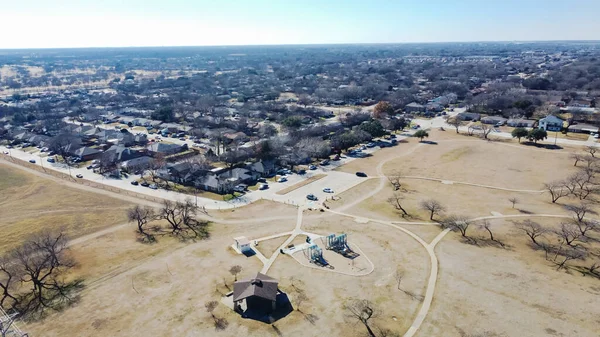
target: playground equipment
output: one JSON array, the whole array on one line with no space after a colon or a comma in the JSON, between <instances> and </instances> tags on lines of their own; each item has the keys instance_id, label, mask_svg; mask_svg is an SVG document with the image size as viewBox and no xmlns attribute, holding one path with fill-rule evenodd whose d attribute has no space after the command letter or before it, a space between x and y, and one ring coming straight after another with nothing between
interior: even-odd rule
<instances>
[{"instance_id":1,"label":"playground equipment","mask_svg":"<svg viewBox=\"0 0 600 337\"><path fill-rule=\"evenodd\" d=\"M305 250L305 254L312 264L313 263L323 266L327 266L328 262L323 258L323 253L321 248L316 245L311 245Z\"/></svg>"},{"instance_id":2,"label":"playground equipment","mask_svg":"<svg viewBox=\"0 0 600 337\"><path fill-rule=\"evenodd\" d=\"M326 237L326 247L328 250L332 250L348 258L355 258L359 255L352 251L348 244L347 239L347 234L344 233L339 235L331 234Z\"/></svg>"}]
</instances>

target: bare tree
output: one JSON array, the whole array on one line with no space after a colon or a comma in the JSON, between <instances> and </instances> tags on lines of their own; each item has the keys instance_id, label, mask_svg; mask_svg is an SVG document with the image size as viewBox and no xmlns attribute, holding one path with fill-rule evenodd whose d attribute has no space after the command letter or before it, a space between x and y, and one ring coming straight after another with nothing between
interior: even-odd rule
<instances>
[{"instance_id":1,"label":"bare tree","mask_svg":"<svg viewBox=\"0 0 600 337\"><path fill-rule=\"evenodd\" d=\"M574 248L578 247L578 243L577 245L576 242L580 242L582 235L577 225L569 222L566 223L562 222L560 228L560 229L555 232L567 245Z\"/></svg>"},{"instance_id":2,"label":"bare tree","mask_svg":"<svg viewBox=\"0 0 600 337\"><path fill-rule=\"evenodd\" d=\"M401 186L400 179L401 175L400 172L396 171L395 171L390 174L391 175L386 176L386 177L394 189L394 191L395 191L399 190Z\"/></svg>"},{"instance_id":3,"label":"bare tree","mask_svg":"<svg viewBox=\"0 0 600 337\"><path fill-rule=\"evenodd\" d=\"M510 201L512 205L513 210L514 209L516 204L517 204L519 200L515 197L512 197L508 199L509 203Z\"/></svg>"},{"instance_id":4,"label":"bare tree","mask_svg":"<svg viewBox=\"0 0 600 337\"><path fill-rule=\"evenodd\" d=\"M344 309L349 317L357 320L363 324L367 330L370 337L376 337L376 335L372 328L371 328L369 320L373 318L375 314L374 304L367 300L360 300L356 299L352 300L348 304L344 305Z\"/></svg>"},{"instance_id":5,"label":"bare tree","mask_svg":"<svg viewBox=\"0 0 600 337\"><path fill-rule=\"evenodd\" d=\"M394 277L397 283L397 289L400 290L402 289L400 287L402 279L404 278L405 272L401 267L398 267L395 272L394 275Z\"/></svg>"},{"instance_id":6,"label":"bare tree","mask_svg":"<svg viewBox=\"0 0 600 337\"><path fill-rule=\"evenodd\" d=\"M584 160L584 156L578 153L572 153L570 157L573 161L574 159L574 166L576 167L579 161L580 161Z\"/></svg>"},{"instance_id":7,"label":"bare tree","mask_svg":"<svg viewBox=\"0 0 600 337\"><path fill-rule=\"evenodd\" d=\"M583 221L584 218L587 213L592 211L592 210L589 203L585 202L582 202L576 205L566 205L565 208L573 213L577 220L579 222Z\"/></svg>"},{"instance_id":8,"label":"bare tree","mask_svg":"<svg viewBox=\"0 0 600 337\"><path fill-rule=\"evenodd\" d=\"M171 227L171 233L174 235L184 235L189 233L187 232L192 232L197 237L204 237L208 236L207 227L208 223L199 221L195 218L198 212L206 212L205 208L199 208L191 199L187 199L183 202L174 202L167 200L163 201L163 206L160 210L159 214L159 218L166 220Z\"/></svg>"},{"instance_id":9,"label":"bare tree","mask_svg":"<svg viewBox=\"0 0 600 337\"><path fill-rule=\"evenodd\" d=\"M591 274L598 276L600 276L600 273L598 271L600 268L600 263L596 262L594 262L591 266L587 268Z\"/></svg>"},{"instance_id":10,"label":"bare tree","mask_svg":"<svg viewBox=\"0 0 600 337\"><path fill-rule=\"evenodd\" d=\"M206 303L205 302L205 307L208 313L209 312L214 321L214 325L216 330L222 330L226 329L228 325L228 321L224 318L219 318L215 316L214 311L217 307L219 302L215 301L210 301Z\"/></svg>"},{"instance_id":11,"label":"bare tree","mask_svg":"<svg viewBox=\"0 0 600 337\"><path fill-rule=\"evenodd\" d=\"M403 217L409 215L405 209L403 208L401 202L402 204L403 197L402 195L398 193L394 193L394 195L386 200L397 210L399 210L403 212Z\"/></svg>"},{"instance_id":12,"label":"bare tree","mask_svg":"<svg viewBox=\"0 0 600 337\"><path fill-rule=\"evenodd\" d=\"M583 237L589 237L588 234L589 231L599 231L600 227L599 223L595 220L583 220L579 221L573 221L574 225L576 225L579 230L579 231Z\"/></svg>"},{"instance_id":13,"label":"bare tree","mask_svg":"<svg viewBox=\"0 0 600 337\"><path fill-rule=\"evenodd\" d=\"M153 209L149 207L144 207L137 205L127 211L129 221L136 221L139 234L143 235L148 242L151 242L155 240L154 236L146 231L145 227L149 221L151 221L155 218L155 214Z\"/></svg>"},{"instance_id":14,"label":"bare tree","mask_svg":"<svg viewBox=\"0 0 600 337\"><path fill-rule=\"evenodd\" d=\"M459 132L459 128L462 124L462 122L458 117L454 116L455 117L450 117L447 119L447 123L455 128L457 135Z\"/></svg>"},{"instance_id":15,"label":"bare tree","mask_svg":"<svg viewBox=\"0 0 600 337\"><path fill-rule=\"evenodd\" d=\"M586 150L594 159L595 157L595 153L597 152L598 148L595 146L588 146L587 145Z\"/></svg>"},{"instance_id":16,"label":"bare tree","mask_svg":"<svg viewBox=\"0 0 600 337\"><path fill-rule=\"evenodd\" d=\"M546 190L547 189L548 190L550 194L552 199L552 203L556 203L556 201L565 196L569 195L569 191L570 190L565 187L565 183L562 181L556 181L544 184Z\"/></svg>"},{"instance_id":17,"label":"bare tree","mask_svg":"<svg viewBox=\"0 0 600 337\"><path fill-rule=\"evenodd\" d=\"M242 271L242 267L239 265L233 265L229 270L230 273L234 276L235 280L236 283L237 281L237 275Z\"/></svg>"},{"instance_id":18,"label":"bare tree","mask_svg":"<svg viewBox=\"0 0 600 337\"><path fill-rule=\"evenodd\" d=\"M12 253L12 258L19 267L20 281L24 284L31 286L19 306L19 311L32 314L37 312L41 312L46 308L57 308L73 299L71 295L78 282L66 282L64 276L69 270L75 266L75 262L67 253L67 244L68 240L64 233L41 232L34 235Z\"/></svg>"},{"instance_id":19,"label":"bare tree","mask_svg":"<svg viewBox=\"0 0 600 337\"><path fill-rule=\"evenodd\" d=\"M534 245L540 246L540 243L536 240L540 237L549 232L546 228L543 227L538 223L528 219L520 222L514 222L515 227L520 230L524 232L531 240Z\"/></svg>"},{"instance_id":20,"label":"bare tree","mask_svg":"<svg viewBox=\"0 0 600 337\"><path fill-rule=\"evenodd\" d=\"M488 139L489 134L491 133L493 129L494 129L492 125L484 124L482 122L481 127L482 135L484 139Z\"/></svg>"},{"instance_id":21,"label":"bare tree","mask_svg":"<svg viewBox=\"0 0 600 337\"><path fill-rule=\"evenodd\" d=\"M425 200L421 201L420 206L422 209L428 211L430 215L430 220L433 220L434 215L439 215L447 209L438 201L434 199L427 199L429 200Z\"/></svg>"},{"instance_id":22,"label":"bare tree","mask_svg":"<svg viewBox=\"0 0 600 337\"><path fill-rule=\"evenodd\" d=\"M571 248L565 249L560 248L554 257L553 261L557 267L557 270L564 268L567 262L571 260L576 260L581 259L585 257L585 253L579 250Z\"/></svg>"},{"instance_id":23,"label":"bare tree","mask_svg":"<svg viewBox=\"0 0 600 337\"><path fill-rule=\"evenodd\" d=\"M505 246L504 243L496 239L493 234L492 229L492 224L486 218L481 225L481 228L487 231L490 237L490 240L499 244L503 247Z\"/></svg>"},{"instance_id":24,"label":"bare tree","mask_svg":"<svg viewBox=\"0 0 600 337\"><path fill-rule=\"evenodd\" d=\"M16 296L13 295L13 291L15 291L15 287L21 276L18 274L18 270L14 264L6 258L0 257L0 289L2 292L0 295L0 308L7 310L14 307L18 306L19 302Z\"/></svg>"},{"instance_id":25,"label":"bare tree","mask_svg":"<svg viewBox=\"0 0 600 337\"><path fill-rule=\"evenodd\" d=\"M444 228L448 228L454 231L459 231L464 238L470 239L467 235L467 231L471 223L467 216L461 215L449 215L441 221L441 226Z\"/></svg>"}]
</instances>

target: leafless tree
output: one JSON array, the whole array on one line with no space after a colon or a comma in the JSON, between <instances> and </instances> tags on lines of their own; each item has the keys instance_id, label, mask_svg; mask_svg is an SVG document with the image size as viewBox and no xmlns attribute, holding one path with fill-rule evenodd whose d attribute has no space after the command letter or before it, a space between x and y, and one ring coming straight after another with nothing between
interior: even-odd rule
<instances>
[{"instance_id":1,"label":"leafless tree","mask_svg":"<svg viewBox=\"0 0 600 337\"><path fill-rule=\"evenodd\" d=\"M508 199L509 203L510 201L512 205L513 210L514 209L516 204L517 204L519 200L515 197L512 197Z\"/></svg>"},{"instance_id":2,"label":"leafless tree","mask_svg":"<svg viewBox=\"0 0 600 337\"><path fill-rule=\"evenodd\" d=\"M216 330L222 330L226 329L228 325L228 321L224 318L219 318L215 316L214 311L217 307L219 302L215 301L210 301L206 303L205 302L205 307L208 313L209 312L214 321L214 325Z\"/></svg>"},{"instance_id":3,"label":"leafless tree","mask_svg":"<svg viewBox=\"0 0 600 337\"><path fill-rule=\"evenodd\" d=\"M233 275L236 282L237 282L237 275L242 271L242 267L239 265L233 265L229 270L229 272Z\"/></svg>"},{"instance_id":4,"label":"leafless tree","mask_svg":"<svg viewBox=\"0 0 600 337\"><path fill-rule=\"evenodd\" d=\"M400 290L402 289L400 287L402 279L404 278L405 272L402 268L398 267L395 272L394 275L394 277L397 282L397 289Z\"/></svg>"},{"instance_id":5,"label":"leafless tree","mask_svg":"<svg viewBox=\"0 0 600 337\"><path fill-rule=\"evenodd\" d=\"M583 237L589 238L588 233L590 231L596 231L600 230L600 224L595 220L582 220L580 221L573 221L573 223L579 230L579 231Z\"/></svg>"},{"instance_id":6,"label":"leafless tree","mask_svg":"<svg viewBox=\"0 0 600 337\"><path fill-rule=\"evenodd\" d=\"M493 234L492 229L492 224L488 221L490 220L484 220L480 227L488 232L491 241L496 242L502 246L503 247L505 246L504 243L496 239Z\"/></svg>"},{"instance_id":7,"label":"leafless tree","mask_svg":"<svg viewBox=\"0 0 600 337\"><path fill-rule=\"evenodd\" d=\"M564 249L560 248L555 255L553 261L557 267L557 270L564 268L567 262L571 260L576 260L585 258L585 253L582 251L577 249L571 248Z\"/></svg>"},{"instance_id":8,"label":"leafless tree","mask_svg":"<svg viewBox=\"0 0 600 337\"><path fill-rule=\"evenodd\" d=\"M61 232L56 233L47 231L35 234L13 252L11 256L19 268L20 281L24 284L32 286L24 296L19 306L19 312L32 314L42 311L47 308L56 308L72 300L72 291L78 283L68 283L63 276L75 266L75 262L67 252L67 237Z\"/></svg>"},{"instance_id":9,"label":"leafless tree","mask_svg":"<svg viewBox=\"0 0 600 337\"><path fill-rule=\"evenodd\" d=\"M560 228L554 232L569 246L575 248L579 245L575 242L580 242L582 235L577 225L570 222L562 222Z\"/></svg>"},{"instance_id":10,"label":"leafless tree","mask_svg":"<svg viewBox=\"0 0 600 337\"><path fill-rule=\"evenodd\" d=\"M391 204L395 209L403 212L403 217L409 215L407 211L403 208L402 203L403 197L402 195L398 193L394 193L394 195L387 200L389 204Z\"/></svg>"},{"instance_id":11,"label":"leafless tree","mask_svg":"<svg viewBox=\"0 0 600 337\"><path fill-rule=\"evenodd\" d=\"M574 153L570 156L573 161L574 159L574 166L576 167L579 161L580 161L584 160L584 156L578 153Z\"/></svg>"},{"instance_id":12,"label":"leafless tree","mask_svg":"<svg viewBox=\"0 0 600 337\"><path fill-rule=\"evenodd\" d=\"M171 227L171 233L174 235L185 235L191 232L197 237L204 237L208 235L207 228L208 223L199 221L195 217L199 211L205 212L205 209L198 207L191 199L187 199L183 202L174 202L167 200L163 201L163 206L160 210L159 214L159 218L166 220Z\"/></svg>"},{"instance_id":13,"label":"leafless tree","mask_svg":"<svg viewBox=\"0 0 600 337\"><path fill-rule=\"evenodd\" d=\"M600 268L600 263L596 262L594 262L591 266L587 268L591 274L598 276L600 276L600 273L598 271Z\"/></svg>"},{"instance_id":14,"label":"leafless tree","mask_svg":"<svg viewBox=\"0 0 600 337\"><path fill-rule=\"evenodd\" d=\"M205 307L208 313L209 312L213 318L215 318L214 314L214 310L217 308L218 304L218 302L213 300L205 303Z\"/></svg>"},{"instance_id":15,"label":"leafless tree","mask_svg":"<svg viewBox=\"0 0 600 337\"><path fill-rule=\"evenodd\" d=\"M492 132L493 128L493 126L487 124L483 124L482 122L481 127L482 135L484 139L488 139L489 134Z\"/></svg>"},{"instance_id":16,"label":"leafless tree","mask_svg":"<svg viewBox=\"0 0 600 337\"><path fill-rule=\"evenodd\" d=\"M166 167L166 161L163 154L157 154L150 163L148 169L149 175L150 173L151 178L154 183L157 183L157 179L159 178L159 172Z\"/></svg>"},{"instance_id":17,"label":"leafless tree","mask_svg":"<svg viewBox=\"0 0 600 337\"><path fill-rule=\"evenodd\" d=\"M422 209L428 211L430 215L430 220L433 220L434 215L439 215L447 209L438 201L434 199L427 199L429 200L425 200L421 201L420 206Z\"/></svg>"},{"instance_id":18,"label":"leafless tree","mask_svg":"<svg viewBox=\"0 0 600 337\"><path fill-rule=\"evenodd\" d=\"M447 119L447 123L452 126L455 127L457 135L459 132L459 128L462 124L461 120L458 117L454 116L455 117L450 117Z\"/></svg>"},{"instance_id":19,"label":"leafless tree","mask_svg":"<svg viewBox=\"0 0 600 337\"><path fill-rule=\"evenodd\" d=\"M153 242L155 240L154 236L146 231L145 227L149 221L155 220L155 213L153 209L149 207L144 207L137 205L127 211L129 221L136 221L139 234L143 235L145 239L149 242Z\"/></svg>"},{"instance_id":20,"label":"leafless tree","mask_svg":"<svg viewBox=\"0 0 600 337\"><path fill-rule=\"evenodd\" d=\"M398 191L399 190L401 186L400 179L401 175L400 172L396 171L395 171L390 174L391 175L386 176L386 177L394 189L394 191Z\"/></svg>"},{"instance_id":21,"label":"leafless tree","mask_svg":"<svg viewBox=\"0 0 600 337\"><path fill-rule=\"evenodd\" d=\"M515 227L520 230L524 232L531 240L534 245L540 246L540 243L536 240L540 237L549 232L546 228L543 227L538 223L528 219L520 222L514 222Z\"/></svg>"},{"instance_id":22,"label":"leafless tree","mask_svg":"<svg viewBox=\"0 0 600 337\"><path fill-rule=\"evenodd\" d=\"M594 159L595 157L595 153L597 152L598 148L595 146L588 146L587 145L586 150Z\"/></svg>"},{"instance_id":23,"label":"leafless tree","mask_svg":"<svg viewBox=\"0 0 600 337\"><path fill-rule=\"evenodd\" d=\"M18 270L14 264L8 259L4 257L0 257L0 289L2 292L0 295L0 308L7 310L14 307L18 306L19 302L17 298L13 293L15 291L15 287L21 276L18 274Z\"/></svg>"},{"instance_id":24,"label":"leafless tree","mask_svg":"<svg viewBox=\"0 0 600 337\"><path fill-rule=\"evenodd\" d=\"M569 205L565 206L565 208L573 213L577 220L579 222L583 221L584 218L587 213L592 211L592 209L589 203L585 202L582 202L576 205Z\"/></svg>"},{"instance_id":25,"label":"leafless tree","mask_svg":"<svg viewBox=\"0 0 600 337\"><path fill-rule=\"evenodd\" d=\"M464 238L470 239L467 235L467 231L472 221L467 217L463 215L450 215L446 217L441 221L441 226L444 228L448 228L454 231L459 231Z\"/></svg>"},{"instance_id":26,"label":"leafless tree","mask_svg":"<svg viewBox=\"0 0 600 337\"><path fill-rule=\"evenodd\" d=\"M367 330L370 337L377 337L371 326L369 321L376 315L374 304L367 300L362 300L354 299L356 300L351 300L348 304L344 305L344 309L349 317L357 320L363 324Z\"/></svg>"},{"instance_id":27,"label":"leafless tree","mask_svg":"<svg viewBox=\"0 0 600 337\"><path fill-rule=\"evenodd\" d=\"M552 203L556 203L556 201L565 196L569 195L569 189L566 188L565 185L564 181L556 181L544 184L546 190L547 189L548 190L550 194L552 199Z\"/></svg>"}]
</instances>

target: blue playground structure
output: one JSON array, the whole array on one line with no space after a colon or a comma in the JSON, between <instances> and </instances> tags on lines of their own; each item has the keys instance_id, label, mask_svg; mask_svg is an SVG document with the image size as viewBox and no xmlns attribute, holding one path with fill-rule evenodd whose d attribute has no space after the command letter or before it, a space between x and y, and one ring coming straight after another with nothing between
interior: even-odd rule
<instances>
[{"instance_id":1,"label":"blue playground structure","mask_svg":"<svg viewBox=\"0 0 600 337\"><path fill-rule=\"evenodd\" d=\"M327 266L329 263L323 258L323 254L322 249L315 244L310 246L305 250L305 254L308 258L311 263L314 263L321 266Z\"/></svg>"},{"instance_id":2,"label":"blue playground structure","mask_svg":"<svg viewBox=\"0 0 600 337\"><path fill-rule=\"evenodd\" d=\"M326 247L328 250L332 250L348 258L355 258L360 255L351 250L348 244L347 239L347 234L344 233L339 235L331 234L326 237Z\"/></svg>"}]
</instances>

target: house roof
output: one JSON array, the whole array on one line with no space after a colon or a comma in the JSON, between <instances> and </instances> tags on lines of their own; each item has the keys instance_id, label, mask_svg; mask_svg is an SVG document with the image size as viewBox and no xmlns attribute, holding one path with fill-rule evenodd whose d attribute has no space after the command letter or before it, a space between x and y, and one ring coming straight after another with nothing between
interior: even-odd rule
<instances>
[{"instance_id":1,"label":"house roof","mask_svg":"<svg viewBox=\"0 0 600 337\"><path fill-rule=\"evenodd\" d=\"M148 146L148 150L152 152L156 152L159 153L173 151L178 150L182 147L181 146L176 144L170 144L159 142L158 143L154 143Z\"/></svg>"},{"instance_id":2,"label":"house roof","mask_svg":"<svg viewBox=\"0 0 600 337\"><path fill-rule=\"evenodd\" d=\"M100 153L101 153L101 151L97 149L89 147L82 147L73 152L75 153L74 154L81 157L86 156L94 155Z\"/></svg>"},{"instance_id":3,"label":"house roof","mask_svg":"<svg viewBox=\"0 0 600 337\"><path fill-rule=\"evenodd\" d=\"M257 273L256 277L252 278L253 279L239 281L234 283L234 288L233 301L239 301L254 296L273 301L277 300L276 299L278 288L278 281L275 279L261 273Z\"/></svg>"},{"instance_id":4,"label":"house roof","mask_svg":"<svg viewBox=\"0 0 600 337\"><path fill-rule=\"evenodd\" d=\"M540 121L544 121L547 123L557 124L561 124L562 126L563 120L557 117L552 115L549 115L541 119L540 120Z\"/></svg>"}]
</instances>

